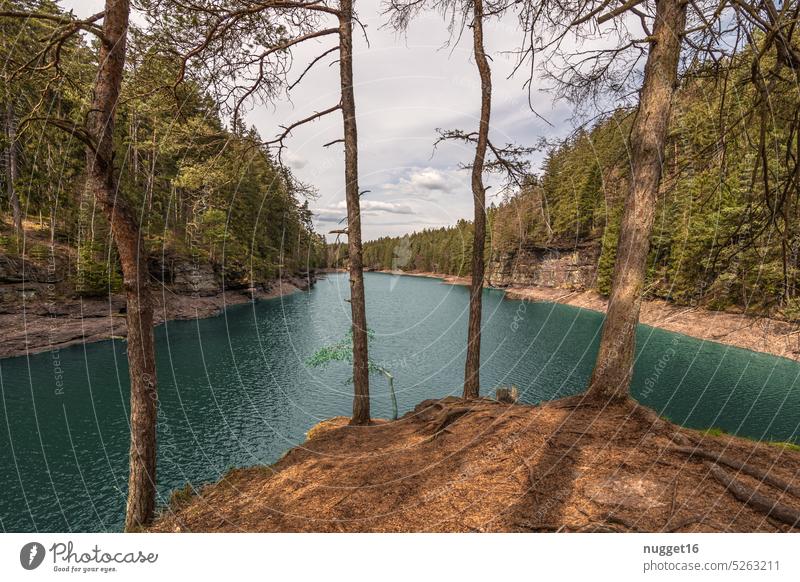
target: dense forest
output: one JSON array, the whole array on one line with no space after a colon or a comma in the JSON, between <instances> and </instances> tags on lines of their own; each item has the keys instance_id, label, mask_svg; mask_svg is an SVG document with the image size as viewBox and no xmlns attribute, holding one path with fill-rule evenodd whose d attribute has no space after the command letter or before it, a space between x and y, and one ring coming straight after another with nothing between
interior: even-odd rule
<instances>
[{"instance_id":1,"label":"dense forest","mask_svg":"<svg viewBox=\"0 0 800 582\"><path fill-rule=\"evenodd\" d=\"M189 81L173 86L178 67L158 50L158 39L132 27L114 139L118 142L119 192L139 212L153 278L160 278L166 262L189 260L211 264L231 286L249 287L269 282L281 271L289 274L315 267L322 256L324 239L314 232L305 188L284 168L277 164L255 131L239 123L226 127L219 104L197 84ZM33 40L52 35L58 28L42 18L22 21L0 20L0 58L3 62L2 105L2 212L0 216L0 249L7 258L46 263L53 252L67 263L68 289L86 297L120 290L122 276L107 221L85 184L86 160L80 135L91 95L87 88L95 76L98 45L89 37L69 36L58 46L57 65L47 64L51 56ZM36 9L58 16L64 14L54 2L34 2ZM27 2L3 1L2 8L22 8ZM30 64L42 63L31 72Z\"/></svg>"},{"instance_id":2,"label":"dense forest","mask_svg":"<svg viewBox=\"0 0 800 582\"><path fill-rule=\"evenodd\" d=\"M791 94L773 93L766 132L760 136L761 112L750 107L752 97L746 83L750 71L735 67L731 78L701 70L686 80L676 94L665 151L664 170L648 262L647 295L686 304L699 304L715 309L737 306L776 311L789 318L797 317L800 237L798 228L797 165ZM572 249L586 244L598 247L596 289L606 296L610 291L621 215L630 178L629 136L634 110L619 109L549 148L540 174L531 176L527 184L506 199L489 207L485 258L529 248ZM472 223L463 220L453 227L423 230L404 237L387 237L365 243L365 265L371 268L428 271L454 275L470 275ZM764 142L774 149L787 142L789 150L783 158L770 153L765 166L760 152ZM343 249L330 249L330 261L347 257ZM737 58L748 60L746 52Z\"/></svg>"}]
</instances>

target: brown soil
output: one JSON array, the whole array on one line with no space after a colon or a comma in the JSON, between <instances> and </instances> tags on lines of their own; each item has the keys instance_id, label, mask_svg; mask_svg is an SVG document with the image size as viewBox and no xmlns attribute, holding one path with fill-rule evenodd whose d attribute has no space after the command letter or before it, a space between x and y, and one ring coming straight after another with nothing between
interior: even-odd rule
<instances>
[{"instance_id":1,"label":"brown soil","mask_svg":"<svg viewBox=\"0 0 800 582\"><path fill-rule=\"evenodd\" d=\"M644 300L639 321L647 325L705 340L800 361L800 328L798 324L771 318L724 311L711 311L703 308L679 306L662 300ZM560 303L603 313L607 310L607 298L592 290L573 290L539 286L504 288L506 298L519 300ZM447 284L469 285L470 277L459 277L428 272L402 272L406 275L440 278Z\"/></svg>"},{"instance_id":2,"label":"brown soil","mask_svg":"<svg viewBox=\"0 0 800 582\"><path fill-rule=\"evenodd\" d=\"M41 300L29 301L10 312L0 314L0 329L4 330L3 340L0 344L0 358L20 356L86 343L127 336L126 318L124 313L125 299L123 295L115 295L110 298L100 299L68 299L60 297L53 301ZM199 319L218 315L228 306L283 296L297 291L306 285L305 280L287 279L274 283L269 290L239 291L227 291L211 296L178 295L163 287L163 292L154 290L156 324L169 320Z\"/></svg>"},{"instance_id":3,"label":"brown soil","mask_svg":"<svg viewBox=\"0 0 800 582\"><path fill-rule=\"evenodd\" d=\"M505 404L485 399L465 401L450 397L439 401L425 401L396 422L378 421L367 427L349 426L346 418L335 418L313 427L305 444L292 449L274 466L232 470L221 482L203 487L196 493L180 492L151 529L155 531L377 532L468 531L530 532L543 531L645 531L772 532L792 529L774 516L799 516L798 478L800 453L782 447L730 437L715 437L669 424L645 409L630 402L606 404L581 401L579 396L534 407Z\"/></svg>"}]
</instances>

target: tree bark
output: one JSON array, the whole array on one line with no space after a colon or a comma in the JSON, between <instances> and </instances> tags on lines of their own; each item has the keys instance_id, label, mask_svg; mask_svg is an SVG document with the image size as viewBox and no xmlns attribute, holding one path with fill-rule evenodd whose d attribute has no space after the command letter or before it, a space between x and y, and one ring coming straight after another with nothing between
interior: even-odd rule
<instances>
[{"instance_id":1,"label":"tree bark","mask_svg":"<svg viewBox=\"0 0 800 582\"><path fill-rule=\"evenodd\" d=\"M474 55L481 81L481 101L480 122L471 179L474 207L474 224L467 346L463 394L463 398L478 398L480 385L479 377L480 369L481 321L482 313L482 293L485 267L484 252L486 229L485 189L483 179L484 160L486 156L491 109L491 70L484 50L483 37L483 7L482 0L473 0L473 33Z\"/></svg>"},{"instance_id":2,"label":"tree bark","mask_svg":"<svg viewBox=\"0 0 800 582\"><path fill-rule=\"evenodd\" d=\"M130 379L130 429L131 433L128 501L126 509L125 531L135 531L152 520L155 509L157 394L153 328L153 308L148 285L146 259L140 226L132 208L120 195L114 165L114 140L115 108L119 100L126 53L126 40L130 7L129 0L106 0L98 69L90 112L87 117L87 129L95 148L87 147L88 185L108 220L120 260L127 302L128 360Z\"/></svg>"},{"instance_id":3,"label":"tree bark","mask_svg":"<svg viewBox=\"0 0 800 582\"><path fill-rule=\"evenodd\" d=\"M369 376L368 359L368 340L365 303L360 213L360 196L358 182L358 151L355 103L353 87L352 44L353 0L341 0L339 19L341 102L343 120L345 161L345 188L348 222L347 229L350 266L350 280L353 347L353 373L354 393L352 425L364 425L370 422Z\"/></svg>"},{"instance_id":4,"label":"tree bark","mask_svg":"<svg viewBox=\"0 0 800 582\"><path fill-rule=\"evenodd\" d=\"M16 182L18 178L18 155L16 139L16 124L15 113L12 100L9 98L6 104L6 117L7 157L7 192L12 212L13 223L16 234L20 237L23 231L21 207L19 197L16 190ZM20 239L17 243L21 249L22 242Z\"/></svg>"},{"instance_id":5,"label":"tree bark","mask_svg":"<svg viewBox=\"0 0 800 582\"><path fill-rule=\"evenodd\" d=\"M631 380L635 355L635 335L638 322L646 271L649 242L656 210L656 202L661 179L664 150L673 95L677 84L677 70L686 19L686 3L680 0L657 0L653 37L645 67L638 112L632 128L630 141L632 170L631 185L624 208L612 281L611 294L595 367L588 388L588 395L606 398L627 398Z\"/></svg>"}]
</instances>

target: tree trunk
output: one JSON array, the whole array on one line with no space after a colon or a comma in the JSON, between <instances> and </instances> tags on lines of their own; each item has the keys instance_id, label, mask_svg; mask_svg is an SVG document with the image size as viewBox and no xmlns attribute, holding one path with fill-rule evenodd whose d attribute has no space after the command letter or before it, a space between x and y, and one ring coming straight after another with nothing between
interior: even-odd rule
<instances>
[{"instance_id":1,"label":"tree trunk","mask_svg":"<svg viewBox=\"0 0 800 582\"><path fill-rule=\"evenodd\" d=\"M87 148L89 187L110 223L113 238L120 258L127 301L128 355L131 390L130 411L130 427L131 433L128 501L126 510L125 531L135 531L152 519L155 509L157 396L153 328L153 309L148 285L146 259L140 227L133 210L120 195L114 167L114 134L115 108L119 98L125 60L130 0L106 0L102 39L99 55L99 65L90 112L87 118L87 128L96 149Z\"/></svg>"},{"instance_id":2,"label":"tree trunk","mask_svg":"<svg viewBox=\"0 0 800 582\"><path fill-rule=\"evenodd\" d=\"M345 188L348 222L347 228L350 268L350 278L353 348L353 371L354 393L352 424L363 425L370 423L369 377L368 360L368 344L364 289L358 175L358 152L355 104L353 85L352 50L352 32L353 4L352 0L341 0L339 22L340 53L341 103L343 120L345 159Z\"/></svg>"},{"instance_id":3,"label":"tree trunk","mask_svg":"<svg viewBox=\"0 0 800 582\"><path fill-rule=\"evenodd\" d=\"M483 22L483 9L482 0L474 0L473 9L473 31L474 55L481 81L481 102L480 123L471 179L474 207L474 223L471 282L469 304L469 315L463 398L479 398L479 387L482 301L482 293L485 267L484 252L486 229L485 191L483 180L484 162L487 150L491 105L491 71L484 51L482 26Z\"/></svg>"},{"instance_id":4,"label":"tree trunk","mask_svg":"<svg viewBox=\"0 0 800 582\"><path fill-rule=\"evenodd\" d=\"M625 202L612 281L611 295L595 367L589 385L588 394L604 398L627 398L631 380L635 354L635 335L639 317L650 238L656 210L656 203L661 177L664 151L672 99L677 83L677 70L686 18L686 3L679 0L657 0L653 37L645 67L638 112L632 128L630 141L632 166L631 187Z\"/></svg>"},{"instance_id":5,"label":"tree trunk","mask_svg":"<svg viewBox=\"0 0 800 582\"><path fill-rule=\"evenodd\" d=\"M11 99L9 98L6 105L6 123L7 151L7 192L12 212L13 223L15 231L18 237L21 237L23 230L21 204L16 189L16 182L18 178L18 153L16 139L16 122L13 104ZM22 241L18 239L17 244L21 249Z\"/></svg>"}]
</instances>

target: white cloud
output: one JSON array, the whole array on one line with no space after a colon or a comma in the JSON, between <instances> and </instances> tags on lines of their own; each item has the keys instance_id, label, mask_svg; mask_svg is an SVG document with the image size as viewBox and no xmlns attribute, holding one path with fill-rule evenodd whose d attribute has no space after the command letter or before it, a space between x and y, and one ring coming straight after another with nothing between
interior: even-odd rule
<instances>
[{"instance_id":1,"label":"white cloud","mask_svg":"<svg viewBox=\"0 0 800 582\"><path fill-rule=\"evenodd\" d=\"M302 156L287 150L282 156L283 161L291 168L297 170L304 168L308 163L308 159Z\"/></svg>"},{"instance_id":2,"label":"white cloud","mask_svg":"<svg viewBox=\"0 0 800 582\"><path fill-rule=\"evenodd\" d=\"M314 217L318 223L338 223L344 219L346 215L345 211L323 208L314 211Z\"/></svg>"},{"instance_id":3,"label":"white cloud","mask_svg":"<svg viewBox=\"0 0 800 582\"><path fill-rule=\"evenodd\" d=\"M409 215L415 214L415 210L410 205L406 204L364 199L361 199L360 206L362 215L398 214ZM319 221L326 222L337 222L346 216L347 209L345 201L341 201L332 206L321 208L315 211L315 216Z\"/></svg>"},{"instance_id":4,"label":"white cloud","mask_svg":"<svg viewBox=\"0 0 800 582\"><path fill-rule=\"evenodd\" d=\"M396 203L371 200L361 200L360 205L362 212L369 213L375 213L384 212L396 214L413 214L414 210L409 205Z\"/></svg>"},{"instance_id":5,"label":"white cloud","mask_svg":"<svg viewBox=\"0 0 800 582\"><path fill-rule=\"evenodd\" d=\"M451 191L454 185L451 181L448 181L444 175L439 171L432 168L421 170L412 173L409 179L410 186L427 190L447 192Z\"/></svg>"},{"instance_id":6,"label":"white cloud","mask_svg":"<svg viewBox=\"0 0 800 582\"><path fill-rule=\"evenodd\" d=\"M381 195L394 199L423 198L440 197L447 194L453 203L458 205L460 193L469 191L469 173L457 168L412 167L390 176L389 180L374 189Z\"/></svg>"}]
</instances>

